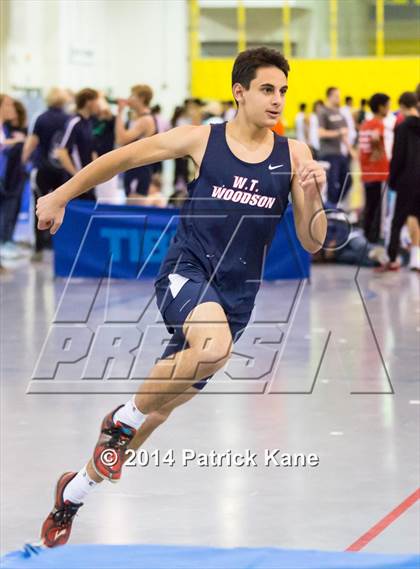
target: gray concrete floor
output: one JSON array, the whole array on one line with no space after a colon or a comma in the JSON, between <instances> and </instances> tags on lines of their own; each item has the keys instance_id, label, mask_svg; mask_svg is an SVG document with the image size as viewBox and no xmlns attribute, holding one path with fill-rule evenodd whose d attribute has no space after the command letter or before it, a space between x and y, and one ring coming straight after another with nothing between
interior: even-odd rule
<instances>
[{"instance_id":1,"label":"gray concrete floor","mask_svg":"<svg viewBox=\"0 0 420 569\"><path fill-rule=\"evenodd\" d=\"M103 484L90 495L74 524L72 543L136 543L209 545L225 547L246 546L343 550L392 510L419 486L419 334L420 330L419 275L407 273L377 275L365 268L356 276L356 268L331 266L314 269L311 284L292 282L264 283L258 297L252 324L237 344L231 361L202 394L174 412L169 421L153 434L144 448L174 451L175 465L127 468L119 485ZM167 333L158 321L150 282L53 281L50 262L35 266L23 263L1 279L2 359L1 392L1 546L2 554L38 537L40 523L51 508L53 487L59 473L82 467L91 452L102 416L115 405L126 401L137 383L123 378L144 375L161 352ZM419 501L368 545L364 551L390 553L419 552ZM250 450L257 454L258 467L182 467L181 453L188 448L201 453ZM314 468L263 467L264 450L278 448L285 453L318 453L321 464ZM112 367L105 360L124 344L138 349ZM82 346L90 348L88 357L53 368ZM123 341L108 348L111 327ZM73 338L67 349L59 353L65 337Z\"/></svg>"}]
</instances>

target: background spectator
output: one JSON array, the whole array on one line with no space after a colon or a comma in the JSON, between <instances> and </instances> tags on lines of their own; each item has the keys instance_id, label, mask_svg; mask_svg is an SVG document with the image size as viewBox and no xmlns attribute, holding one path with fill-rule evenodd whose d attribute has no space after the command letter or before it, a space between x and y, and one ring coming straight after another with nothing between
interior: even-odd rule
<instances>
[{"instance_id":1,"label":"background spectator","mask_svg":"<svg viewBox=\"0 0 420 569\"><path fill-rule=\"evenodd\" d=\"M349 153L348 131L347 124L343 116L340 112L340 95L339 90L335 87L329 87L326 92L327 99L325 105L320 111L318 117L319 120L320 158L329 163L330 167L327 173L327 192L329 204L335 205L346 196L351 184L349 173L349 168L348 157L342 153L342 142Z\"/></svg>"},{"instance_id":2,"label":"background spectator","mask_svg":"<svg viewBox=\"0 0 420 569\"><path fill-rule=\"evenodd\" d=\"M237 112L235 104L232 100L228 100L230 101L225 101L222 103L223 109L223 117L224 121L229 121L233 119L236 115Z\"/></svg>"},{"instance_id":3,"label":"background spectator","mask_svg":"<svg viewBox=\"0 0 420 569\"><path fill-rule=\"evenodd\" d=\"M198 125L202 124L203 117L202 116L202 108L204 104L201 99L197 98L189 98L184 100L184 105L186 112L186 114L189 120L189 124Z\"/></svg>"},{"instance_id":4,"label":"background spectator","mask_svg":"<svg viewBox=\"0 0 420 569\"><path fill-rule=\"evenodd\" d=\"M115 126L116 142L119 147L158 133L158 128L157 122L149 107L153 97L153 92L150 86L141 84L132 87L130 96L128 100L120 99L118 103L118 112ZM137 194L147 196L153 171L152 164L131 169L124 173L123 177L126 196ZM125 127L124 123L124 110L127 106L134 112L134 118Z\"/></svg>"},{"instance_id":5,"label":"background spectator","mask_svg":"<svg viewBox=\"0 0 420 569\"><path fill-rule=\"evenodd\" d=\"M363 98L362 98L360 102L360 104L359 109L355 111L354 116L355 123L356 129L366 120L372 118L370 113L369 112L368 107L368 103L367 99Z\"/></svg>"},{"instance_id":6,"label":"background spectator","mask_svg":"<svg viewBox=\"0 0 420 569\"><path fill-rule=\"evenodd\" d=\"M115 117L111 110L110 105L103 96L98 99L98 105L97 114L93 115L91 118L93 141L94 152L99 156L111 151L115 148Z\"/></svg>"},{"instance_id":7,"label":"background spectator","mask_svg":"<svg viewBox=\"0 0 420 569\"><path fill-rule=\"evenodd\" d=\"M403 122L396 128L393 151L390 167L389 185L396 191L397 195L391 230L391 236L388 251L390 262L388 268L393 271L399 269L399 264L396 260L399 246L401 229L407 220L411 239L410 262L410 270L420 270L420 118L417 106L418 102L416 95L410 92L404 92L399 99L400 108L404 118Z\"/></svg>"},{"instance_id":8,"label":"background spectator","mask_svg":"<svg viewBox=\"0 0 420 569\"><path fill-rule=\"evenodd\" d=\"M177 192L186 195L187 187L189 180L189 173L188 158L183 157L175 160L174 183L175 192ZM190 124L190 120L187 114L185 106L179 106L175 108L171 121L171 126L174 127Z\"/></svg>"},{"instance_id":9,"label":"background spectator","mask_svg":"<svg viewBox=\"0 0 420 569\"><path fill-rule=\"evenodd\" d=\"M223 109L222 104L216 101L211 101L202 107L202 124L217 124L225 122L222 117L223 113Z\"/></svg>"},{"instance_id":10,"label":"background spectator","mask_svg":"<svg viewBox=\"0 0 420 569\"><path fill-rule=\"evenodd\" d=\"M354 265L368 267L383 267L389 261L384 247L374 245L368 242L360 229L351 227L345 215L341 212L337 211L337 213L329 214L328 218L327 235L324 243L324 247L313 256L313 262L325 262Z\"/></svg>"},{"instance_id":11,"label":"background spectator","mask_svg":"<svg viewBox=\"0 0 420 569\"><path fill-rule=\"evenodd\" d=\"M111 151L115 148L115 116L112 112L109 102L102 95L98 100L98 114L91 117L94 151L99 156ZM99 202L120 203L120 193L118 189L118 175L109 180L97 185L95 189L95 194L96 198Z\"/></svg>"},{"instance_id":12,"label":"background spectator","mask_svg":"<svg viewBox=\"0 0 420 569\"><path fill-rule=\"evenodd\" d=\"M309 124L308 119L306 115L306 110L307 106L306 103L301 103L299 106L299 111L296 115L295 120L295 133L296 139L303 142L308 143L309 135L308 137Z\"/></svg>"},{"instance_id":13,"label":"background spectator","mask_svg":"<svg viewBox=\"0 0 420 569\"><path fill-rule=\"evenodd\" d=\"M162 114L162 110L160 105L156 105L150 109L155 119L158 134L170 130L171 125L168 119ZM151 184L155 187L153 188L149 187L149 194L155 191L154 188L158 187L160 193L162 182L162 178L163 162L158 162L152 165L152 179Z\"/></svg>"},{"instance_id":14,"label":"background spectator","mask_svg":"<svg viewBox=\"0 0 420 569\"><path fill-rule=\"evenodd\" d=\"M97 156L95 150L91 120L92 116L99 113L99 92L90 88L85 88L77 93L75 97L76 107L76 115L69 119L62 139L58 147L52 150L56 155L62 166L70 176L74 175L82 168L94 160ZM95 200L95 196L94 189L92 189L78 198L80 199L91 200Z\"/></svg>"},{"instance_id":15,"label":"background spectator","mask_svg":"<svg viewBox=\"0 0 420 569\"><path fill-rule=\"evenodd\" d=\"M365 192L364 225L365 236L370 243L378 243L380 235L381 205L384 192L384 182L388 179L389 164L385 149L384 138L384 119L388 114L390 103L389 95L378 93L371 97L369 105L373 114L373 118L362 123L359 132L359 153L362 176Z\"/></svg>"},{"instance_id":16,"label":"background spectator","mask_svg":"<svg viewBox=\"0 0 420 569\"><path fill-rule=\"evenodd\" d=\"M318 100L313 104L312 111L309 116L308 137L308 143L311 149L313 155L316 160L319 155L320 146L319 135L319 121L318 114L323 110L324 105L322 100Z\"/></svg>"},{"instance_id":17,"label":"background spectator","mask_svg":"<svg viewBox=\"0 0 420 569\"><path fill-rule=\"evenodd\" d=\"M47 110L37 117L31 133L27 138L23 151L22 160L25 164L31 157L33 166L31 183L34 200L33 204L35 209L38 198L49 193L61 185L67 178L66 174L60 163L52 157L53 147L57 140L61 140L64 133L64 129L69 117L64 110L69 100L69 96L65 90L53 87L47 95ZM51 237L48 230L38 230L36 217L34 214L35 249L32 261L42 261L43 249L51 247Z\"/></svg>"},{"instance_id":18,"label":"background spectator","mask_svg":"<svg viewBox=\"0 0 420 569\"><path fill-rule=\"evenodd\" d=\"M26 135L26 113L24 107L7 95L0 95L0 258L9 259L17 258L22 255L22 251L13 241L13 235L19 210L24 181L24 171L21 164L21 160L23 145Z\"/></svg>"},{"instance_id":19,"label":"background spectator","mask_svg":"<svg viewBox=\"0 0 420 569\"><path fill-rule=\"evenodd\" d=\"M353 108L353 98L349 96L346 96L345 101L345 105L340 108L340 111L344 118L346 122L348 130L348 142L352 148L356 144L357 134L354 117L355 112ZM346 148L343 149L343 154L346 154Z\"/></svg>"}]
</instances>

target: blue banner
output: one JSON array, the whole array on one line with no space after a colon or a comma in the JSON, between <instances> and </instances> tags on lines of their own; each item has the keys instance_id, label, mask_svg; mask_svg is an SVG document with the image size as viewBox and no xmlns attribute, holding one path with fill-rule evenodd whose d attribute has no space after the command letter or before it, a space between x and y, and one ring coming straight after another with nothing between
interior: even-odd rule
<instances>
[{"instance_id":1,"label":"blue banner","mask_svg":"<svg viewBox=\"0 0 420 569\"><path fill-rule=\"evenodd\" d=\"M54 238L55 264L55 275L61 277L71 275L75 277L104 277L130 279L152 277L156 276L176 229L180 213L180 209L133 206L97 204L85 201L75 200L68 204L63 224ZM289 207L279 225L265 264L264 276L265 280L308 278L310 271L310 256L301 246L296 237L292 211Z\"/></svg>"}]
</instances>

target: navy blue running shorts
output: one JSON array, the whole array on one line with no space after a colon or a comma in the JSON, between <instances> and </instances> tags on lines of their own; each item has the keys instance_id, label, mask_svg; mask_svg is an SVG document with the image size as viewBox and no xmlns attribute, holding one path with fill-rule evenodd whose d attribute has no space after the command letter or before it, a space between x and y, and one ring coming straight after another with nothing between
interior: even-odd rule
<instances>
[{"instance_id":1,"label":"navy blue running shorts","mask_svg":"<svg viewBox=\"0 0 420 569\"><path fill-rule=\"evenodd\" d=\"M179 274L171 274L155 283L156 298L157 304L168 331L172 337L160 359L164 359L188 347L188 343L182 331L182 327L187 317L193 308L205 302L216 302L222 306L220 298L215 288L205 280L200 281L192 280ZM234 343L240 338L249 321L253 306L249 311L235 314L226 313L226 315ZM198 389L203 389L212 376L200 380L192 386Z\"/></svg>"}]
</instances>

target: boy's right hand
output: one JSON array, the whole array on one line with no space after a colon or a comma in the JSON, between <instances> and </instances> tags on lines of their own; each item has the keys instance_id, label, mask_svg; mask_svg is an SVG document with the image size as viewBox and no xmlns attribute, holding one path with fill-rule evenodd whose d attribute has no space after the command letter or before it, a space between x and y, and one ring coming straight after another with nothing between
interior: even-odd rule
<instances>
[{"instance_id":1,"label":"boy's right hand","mask_svg":"<svg viewBox=\"0 0 420 569\"><path fill-rule=\"evenodd\" d=\"M65 212L65 207L61 201L57 198L56 191L49 194L38 199L36 207L36 213L38 220L38 229L41 230L49 229L51 234L55 234L62 224Z\"/></svg>"}]
</instances>

